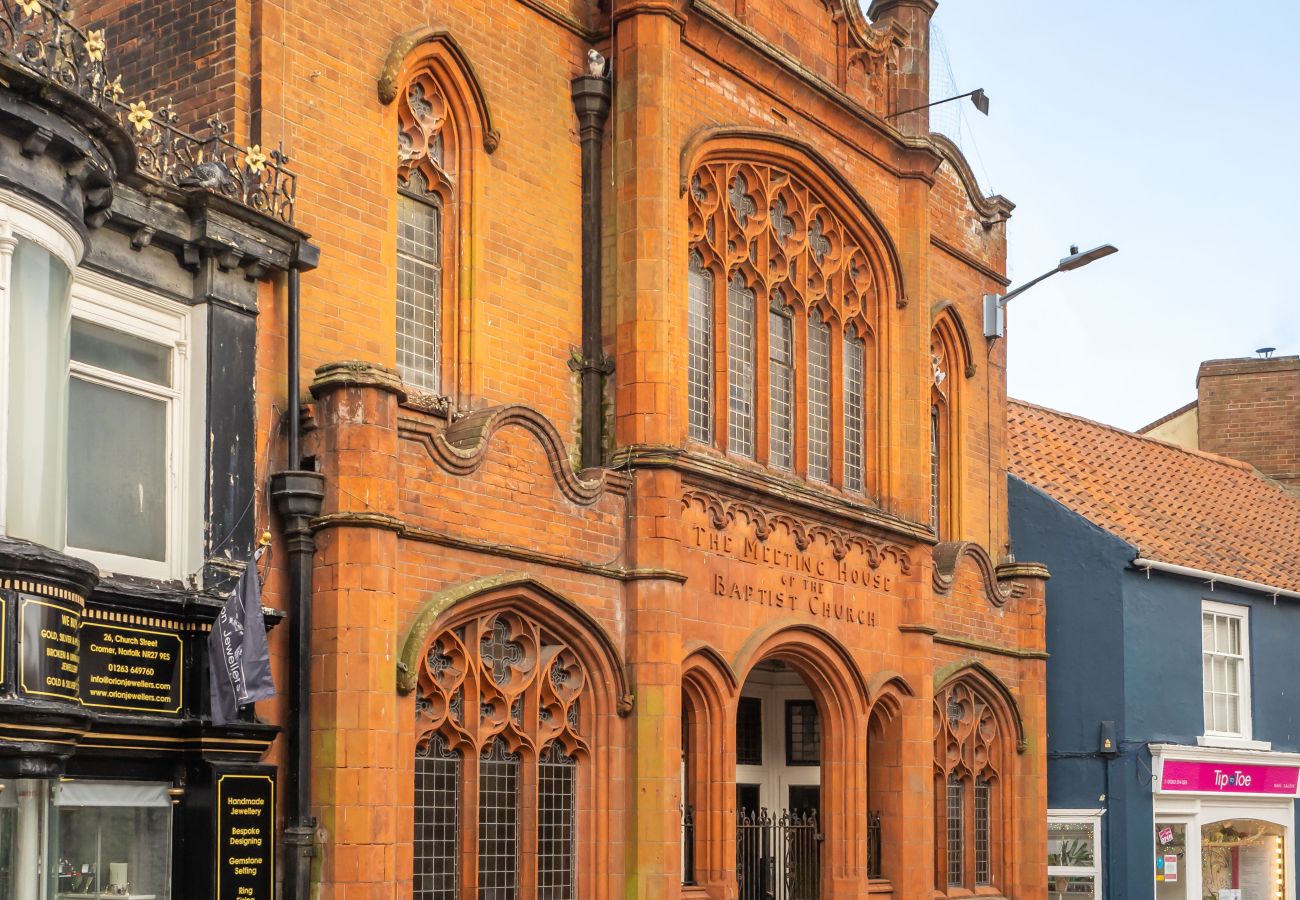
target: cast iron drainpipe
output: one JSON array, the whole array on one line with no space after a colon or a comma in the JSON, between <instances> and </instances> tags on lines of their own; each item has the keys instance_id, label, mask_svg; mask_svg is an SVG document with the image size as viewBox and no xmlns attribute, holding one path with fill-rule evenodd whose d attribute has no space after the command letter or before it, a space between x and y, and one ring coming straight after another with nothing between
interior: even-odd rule
<instances>
[{"instance_id":1,"label":"cast iron drainpipe","mask_svg":"<svg viewBox=\"0 0 1300 900\"><path fill-rule=\"evenodd\" d=\"M310 522L321 513L324 494L322 473L302 469L300 444L299 319L299 270L315 268L320 250L304 242L296 246L294 263L288 273L287 349L288 413L288 448L286 470L271 475L271 494L282 521L286 545L289 582L289 606L294 625L289 651L289 699L286 810L283 844L285 848L283 877L286 900L309 900L315 819L311 814L311 685L310 676L312 628L311 623L312 574L315 546Z\"/></svg>"},{"instance_id":2,"label":"cast iron drainpipe","mask_svg":"<svg viewBox=\"0 0 1300 900\"><path fill-rule=\"evenodd\" d=\"M582 197L581 220L582 246L582 338L581 359L571 361L571 368L581 373L582 422L581 427L581 465L584 469L600 466L603 461L603 378L612 371L612 364L603 354L601 259L601 146L604 128L611 104L611 82L607 76L587 74L574 79L571 84L573 101L580 125Z\"/></svg>"}]
</instances>

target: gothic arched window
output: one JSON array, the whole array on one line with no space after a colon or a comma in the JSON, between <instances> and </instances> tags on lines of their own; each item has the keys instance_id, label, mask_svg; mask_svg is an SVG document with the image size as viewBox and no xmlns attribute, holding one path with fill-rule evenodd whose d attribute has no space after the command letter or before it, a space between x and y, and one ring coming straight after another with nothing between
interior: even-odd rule
<instances>
[{"instance_id":1,"label":"gothic arched window","mask_svg":"<svg viewBox=\"0 0 1300 900\"><path fill-rule=\"evenodd\" d=\"M993 886L998 883L998 864L1002 840L999 803L1011 795L1005 785L1007 744L1015 738L1004 734L1003 717L987 696L971 681L958 679L945 686L935 697L936 884L960 891Z\"/></svg>"},{"instance_id":2,"label":"gothic arched window","mask_svg":"<svg viewBox=\"0 0 1300 900\"><path fill-rule=\"evenodd\" d=\"M396 339L398 371L408 385L434 394L443 391L444 298L449 292L448 264L454 268L454 189L457 182L457 130L447 98L430 71L419 71L408 83L398 100L398 157Z\"/></svg>"},{"instance_id":3,"label":"gothic arched window","mask_svg":"<svg viewBox=\"0 0 1300 900\"><path fill-rule=\"evenodd\" d=\"M574 651L561 639L521 612L499 610L435 635L421 663L418 681L415 780L413 897L417 900L460 900L470 884L480 900L533 896L546 900L573 900L578 896L577 871L578 788L589 754L588 675Z\"/></svg>"},{"instance_id":4,"label":"gothic arched window","mask_svg":"<svg viewBox=\"0 0 1300 900\"><path fill-rule=\"evenodd\" d=\"M687 280L687 435L691 441L716 445L719 450L855 492L867 492L877 456L868 446L877 405L867 397L867 379L874 363L872 318L878 314L880 255L856 233L859 223L835 210L851 208L829 188L821 190L801 174L769 162L711 159L697 167L689 182L690 247Z\"/></svg>"}]
</instances>

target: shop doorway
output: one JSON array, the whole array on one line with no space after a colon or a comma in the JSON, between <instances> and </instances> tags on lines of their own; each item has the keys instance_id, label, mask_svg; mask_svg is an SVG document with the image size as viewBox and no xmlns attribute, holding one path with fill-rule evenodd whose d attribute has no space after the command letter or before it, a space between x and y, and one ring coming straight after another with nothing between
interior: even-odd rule
<instances>
[{"instance_id":1,"label":"shop doorway","mask_svg":"<svg viewBox=\"0 0 1300 900\"><path fill-rule=\"evenodd\" d=\"M736 740L737 875L740 900L817 900L820 896L821 852L824 836L821 830L823 797L821 793L822 733L821 715L810 689L799 673L780 660L767 660L756 666L743 686L737 709Z\"/></svg>"}]
</instances>

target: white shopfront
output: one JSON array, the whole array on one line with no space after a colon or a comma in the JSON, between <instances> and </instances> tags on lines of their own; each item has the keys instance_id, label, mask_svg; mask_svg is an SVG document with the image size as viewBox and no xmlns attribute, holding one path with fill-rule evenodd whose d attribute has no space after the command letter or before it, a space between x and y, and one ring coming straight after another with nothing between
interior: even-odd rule
<instances>
[{"instance_id":1,"label":"white shopfront","mask_svg":"<svg viewBox=\"0 0 1300 900\"><path fill-rule=\"evenodd\" d=\"M1154 818L1151 839L1155 900L1296 900L1291 862L1294 858L1295 800L1300 779L1300 754L1162 744L1150 745L1153 760Z\"/></svg>"}]
</instances>

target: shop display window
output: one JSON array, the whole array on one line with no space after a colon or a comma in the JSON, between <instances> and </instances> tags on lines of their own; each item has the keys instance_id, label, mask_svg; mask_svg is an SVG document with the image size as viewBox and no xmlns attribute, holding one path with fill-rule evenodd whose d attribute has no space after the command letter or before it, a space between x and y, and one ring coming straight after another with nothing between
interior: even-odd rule
<instances>
[{"instance_id":1,"label":"shop display window","mask_svg":"<svg viewBox=\"0 0 1300 900\"><path fill-rule=\"evenodd\" d=\"M1100 896L1100 817L1095 815L1066 814L1049 812L1048 833L1048 882L1049 900L1091 900Z\"/></svg>"},{"instance_id":2,"label":"shop display window","mask_svg":"<svg viewBox=\"0 0 1300 900\"><path fill-rule=\"evenodd\" d=\"M166 784L111 782L69 781L60 783L54 791L48 852L51 897L63 900L171 900L172 808Z\"/></svg>"},{"instance_id":3,"label":"shop display window","mask_svg":"<svg viewBox=\"0 0 1300 900\"><path fill-rule=\"evenodd\" d=\"M1204 900L1282 900L1285 896L1285 831L1280 825L1251 819L1227 819L1201 826L1202 893Z\"/></svg>"}]
</instances>

